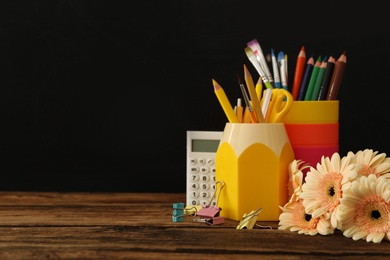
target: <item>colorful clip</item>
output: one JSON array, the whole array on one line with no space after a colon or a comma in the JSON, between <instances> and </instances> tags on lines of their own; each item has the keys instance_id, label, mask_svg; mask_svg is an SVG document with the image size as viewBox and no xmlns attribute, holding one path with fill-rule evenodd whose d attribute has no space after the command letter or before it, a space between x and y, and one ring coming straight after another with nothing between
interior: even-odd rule
<instances>
[{"instance_id":1,"label":"colorful clip","mask_svg":"<svg viewBox=\"0 0 390 260\"><path fill-rule=\"evenodd\" d=\"M243 218L240 222L236 229L252 229L256 223L258 215L259 215L262 209L260 208L259 207L256 211L252 211L248 214L245 213L243 216Z\"/></svg>"},{"instance_id":2,"label":"colorful clip","mask_svg":"<svg viewBox=\"0 0 390 260\"><path fill-rule=\"evenodd\" d=\"M173 212L172 221L175 222L183 222L184 220L184 203L173 203Z\"/></svg>"},{"instance_id":3,"label":"colorful clip","mask_svg":"<svg viewBox=\"0 0 390 260\"><path fill-rule=\"evenodd\" d=\"M194 217L193 222L195 222L205 223L212 226L217 225L224 223L224 217L220 216L221 217L205 218L195 218Z\"/></svg>"},{"instance_id":4,"label":"colorful clip","mask_svg":"<svg viewBox=\"0 0 390 260\"><path fill-rule=\"evenodd\" d=\"M214 217L218 217L220 212L220 208L215 206L205 206L207 207L202 207L196 214L197 216L213 218Z\"/></svg>"}]
</instances>

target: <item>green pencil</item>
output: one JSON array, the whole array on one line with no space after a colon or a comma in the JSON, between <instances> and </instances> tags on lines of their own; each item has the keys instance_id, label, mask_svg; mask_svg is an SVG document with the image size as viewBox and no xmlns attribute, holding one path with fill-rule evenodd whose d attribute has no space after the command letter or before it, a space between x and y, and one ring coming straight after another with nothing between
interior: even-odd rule
<instances>
[{"instance_id":1,"label":"green pencil","mask_svg":"<svg viewBox=\"0 0 390 260\"><path fill-rule=\"evenodd\" d=\"M318 70L318 72L315 83L313 87L312 95L311 96L311 100L318 100L319 93L320 89L324 76L327 65L327 57L324 57Z\"/></svg>"},{"instance_id":2,"label":"green pencil","mask_svg":"<svg viewBox=\"0 0 390 260\"><path fill-rule=\"evenodd\" d=\"M317 59L317 60L313 68L308 85L304 100L311 100L311 97L316 80L318 73L322 61L321 54Z\"/></svg>"}]
</instances>

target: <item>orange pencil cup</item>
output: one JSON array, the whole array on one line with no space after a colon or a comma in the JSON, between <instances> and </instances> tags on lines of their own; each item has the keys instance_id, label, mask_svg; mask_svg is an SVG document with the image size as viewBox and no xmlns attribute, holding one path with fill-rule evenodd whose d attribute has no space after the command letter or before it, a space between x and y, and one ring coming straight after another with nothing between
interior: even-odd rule
<instances>
[{"instance_id":1,"label":"orange pencil cup","mask_svg":"<svg viewBox=\"0 0 390 260\"><path fill-rule=\"evenodd\" d=\"M288 173L288 166L294 159L294 153L285 128L283 123L227 123L223 132L219 147L216 153L216 180L221 181L225 184L218 198L218 206L222 209L220 215L237 221L242 220L243 215L259 208L262 209L258 217L259 220L268 221L278 221L281 211L279 207L284 205L288 199L287 189Z\"/></svg>"},{"instance_id":2,"label":"orange pencil cup","mask_svg":"<svg viewBox=\"0 0 390 260\"><path fill-rule=\"evenodd\" d=\"M295 155L295 159L303 161L313 167L316 167L321 160L321 156L330 157L336 152L339 152L339 100L324 100L322 101L294 101L291 109L284 119L283 121L291 144ZM308 169L303 172L306 173Z\"/></svg>"}]
</instances>

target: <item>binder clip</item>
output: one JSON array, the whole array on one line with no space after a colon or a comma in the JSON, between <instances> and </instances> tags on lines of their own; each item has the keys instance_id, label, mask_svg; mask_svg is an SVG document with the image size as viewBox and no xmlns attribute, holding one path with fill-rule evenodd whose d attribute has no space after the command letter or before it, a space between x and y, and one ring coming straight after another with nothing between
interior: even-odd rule
<instances>
[{"instance_id":1,"label":"binder clip","mask_svg":"<svg viewBox=\"0 0 390 260\"><path fill-rule=\"evenodd\" d=\"M206 223L207 224L211 226L212 226L224 223L224 217L220 216L216 217L208 218L194 218L193 221L194 222Z\"/></svg>"},{"instance_id":2,"label":"binder clip","mask_svg":"<svg viewBox=\"0 0 390 260\"><path fill-rule=\"evenodd\" d=\"M173 214L172 218L173 222L183 222L184 220L184 203L173 203Z\"/></svg>"},{"instance_id":3,"label":"binder clip","mask_svg":"<svg viewBox=\"0 0 390 260\"><path fill-rule=\"evenodd\" d=\"M220 211L222 210L220 207L216 206L211 206L212 200L215 197L216 189L212 198L207 206L203 206L196 214L196 216L199 216L203 218L197 218L193 219L193 222L199 222L208 224L212 226L224 223L224 217L220 216ZM224 187L224 183L221 181L216 181L216 186L218 183L222 185L219 191L216 204L218 205L218 201L220 192L223 187Z\"/></svg>"},{"instance_id":4,"label":"binder clip","mask_svg":"<svg viewBox=\"0 0 390 260\"><path fill-rule=\"evenodd\" d=\"M236 229L253 229L253 228L256 223L258 216L260 213L262 209L260 208L259 207L256 211L252 210L249 214L244 213L243 218L240 222Z\"/></svg>"},{"instance_id":5,"label":"binder clip","mask_svg":"<svg viewBox=\"0 0 390 260\"><path fill-rule=\"evenodd\" d=\"M199 205L195 206L186 206L184 209L184 214L187 215L195 216L198 211L203 207Z\"/></svg>"}]
</instances>

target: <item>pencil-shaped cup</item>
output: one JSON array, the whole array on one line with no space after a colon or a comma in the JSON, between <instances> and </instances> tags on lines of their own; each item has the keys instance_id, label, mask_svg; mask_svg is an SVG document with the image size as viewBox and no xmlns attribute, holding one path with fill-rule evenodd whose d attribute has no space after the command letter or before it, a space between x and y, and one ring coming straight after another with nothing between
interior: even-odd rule
<instances>
[{"instance_id":1,"label":"pencil-shaped cup","mask_svg":"<svg viewBox=\"0 0 390 260\"><path fill-rule=\"evenodd\" d=\"M281 211L279 206L283 206L288 200L287 188L288 174L288 166L294 159L294 153L283 123L252 123L247 124L227 123L223 132L219 147L216 153L216 180L225 182L224 188L222 189L218 198L218 206L221 207L221 215L227 218L239 221L246 214L260 207L263 209L258 217L259 220L268 221L278 221Z\"/></svg>"}]
</instances>

